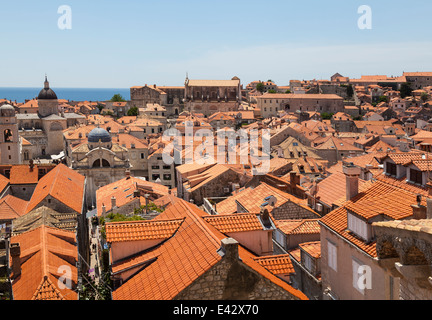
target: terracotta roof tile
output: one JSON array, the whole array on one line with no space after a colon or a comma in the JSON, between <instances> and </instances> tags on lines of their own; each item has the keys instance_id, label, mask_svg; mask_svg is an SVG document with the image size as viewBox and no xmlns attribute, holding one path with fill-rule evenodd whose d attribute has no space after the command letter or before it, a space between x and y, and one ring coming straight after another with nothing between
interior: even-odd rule
<instances>
[{"instance_id":1,"label":"terracotta roof tile","mask_svg":"<svg viewBox=\"0 0 432 320\"><path fill-rule=\"evenodd\" d=\"M15 219L25 214L28 203L27 201L18 198L13 196L14 195L8 195L6 196L0 200L0 220L6 220Z\"/></svg>"},{"instance_id":2,"label":"terracotta roof tile","mask_svg":"<svg viewBox=\"0 0 432 320\"><path fill-rule=\"evenodd\" d=\"M11 184L37 184L38 182L38 166L34 166L32 170L28 165L15 165L11 167L10 172L10 179L9 179Z\"/></svg>"},{"instance_id":3,"label":"terracotta roof tile","mask_svg":"<svg viewBox=\"0 0 432 320\"><path fill-rule=\"evenodd\" d=\"M184 219L178 219L174 220L142 221L111 222L105 224L106 230L106 238L108 243L133 241L152 240L157 240L166 239L172 236L177 231Z\"/></svg>"},{"instance_id":4,"label":"terracotta roof tile","mask_svg":"<svg viewBox=\"0 0 432 320\"><path fill-rule=\"evenodd\" d=\"M311 242L303 243L299 244L300 249L304 251L314 258L319 259L321 256L321 242L319 241L313 241L315 242Z\"/></svg>"},{"instance_id":5,"label":"terracotta roof tile","mask_svg":"<svg viewBox=\"0 0 432 320\"><path fill-rule=\"evenodd\" d=\"M185 219L176 234L161 245L149 252L144 254L139 258L141 262L146 261L152 262L112 293L114 300L169 300L174 298L219 261L223 258L217 252L221 245L221 240L227 237L201 218L208 215L194 205L183 200L179 200L153 220ZM239 254L241 261L269 280L291 293L299 299L307 299L305 295L299 291L294 289L285 282L281 280L253 259L257 257L239 245Z\"/></svg>"},{"instance_id":6,"label":"terracotta roof tile","mask_svg":"<svg viewBox=\"0 0 432 320\"><path fill-rule=\"evenodd\" d=\"M16 278L13 282L12 287L14 299L19 300L47 300L56 299L77 300L79 295L75 292L78 278L76 263L78 259L75 232L66 231L44 226L42 226L31 231L15 236L11 238L11 243L19 243L21 251L21 275ZM71 269L72 290L58 287L58 278L64 275L59 267L67 267Z\"/></svg>"},{"instance_id":7,"label":"terracotta roof tile","mask_svg":"<svg viewBox=\"0 0 432 320\"><path fill-rule=\"evenodd\" d=\"M290 258L288 254L282 254L284 255L263 256L254 258L254 262L255 261L272 273L276 275L286 275L295 273L295 271Z\"/></svg>"},{"instance_id":8,"label":"terracotta roof tile","mask_svg":"<svg viewBox=\"0 0 432 320\"><path fill-rule=\"evenodd\" d=\"M84 191L85 177L62 164L59 164L53 169L40 179L34 191L27 208L27 213L34 209L37 205L49 195L56 199L75 211L80 214L82 213L84 197Z\"/></svg>"},{"instance_id":9,"label":"terracotta roof tile","mask_svg":"<svg viewBox=\"0 0 432 320\"><path fill-rule=\"evenodd\" d=\"M277 228L281 231L286 234L294 235L301 234L320 234L320 227L318 223L319 219L301 219L299 220L276 220Z\"/></svg>"},{"instance_id":10,"label":"terracotta roof tile","mask_svg":"<svg viewBox=\"0 0 432 320\"><path fill-rule=\"evenodd\" d=\"M263 230L263 226L260 221L256 214L229 214L225 215L221 215L207 216L202 218L210 224L223 233L238 232L252 231L259 230Z\"/></svg>"}]
</instances>

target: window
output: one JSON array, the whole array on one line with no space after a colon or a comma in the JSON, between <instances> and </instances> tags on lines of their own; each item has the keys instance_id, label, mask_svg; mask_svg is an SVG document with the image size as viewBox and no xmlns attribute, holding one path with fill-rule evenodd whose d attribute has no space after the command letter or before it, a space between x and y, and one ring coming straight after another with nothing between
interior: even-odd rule
<instances>
[{"instance_id":1,"label":"window","mask_svg":"<svg viewBox=\"0 0 432 320\"><path fill-rule=\"evenodd\" d=\"M140 155L141 159L144 159L145 157L144 153L141 153Z\"/></svg>"},{"instance_id":2,"label":"window","mask_svg":"<svg viewBox=\"0 0 432 320\"><path fill-rule=\"evenodd\" d=\"M368 233L368 227L367 222L362 220L350 213L347 214L348 226L348 230L354 233L358 236L365 240L369 240Z\"/></svg>"},{"instance_id":3,"label":"window","mask_svg":"<svg viewBox=\"0 0 432 320\"><path fill-rule=\"evenodd\" d=\"M335 271L337 271L337 248L332 242L328 241L327 240L328 254L328 266Z\"/></svg>"},{"instance_id":4,"label":"window","mask_svg":"<svg viewBox=\"0 0 432 320\"><path fill-rule=\"evenodd\" d=\"M163 177L164 180L171 180L171 174L164 174Z\"/></svg>"},{"instance_id":5,"label":"window","mask_svg":"<svg viewBox=\"0 0 432 320\"><path fill-rule=\"evenodd\" d=\"M160 175L158 174L153 174L152 176L152 180L156 180L160 178Z\"/></svg>"},{"instance_id":6,"label":"window","mask_svg":"<svg viewBox=\"0 0 432 320\"><path fill-rule=\"evenodd\" d=\"M418 170L410 169L410 181L411 181L415 183L422 184L422 172Z\"/></svg>"},{"instance_id":7,"label":"window","mask_svg":"<svg viewBox=\"0 0 432 320\"><path fill-rule=\"evenodd\" d=\"M163 166L163 169L166 170L170 170L171 168L171 166L168 166L167 165Z\"/></svg>"},{"instance_id":8,"label":"window","mask_svg":"<svg viewBox=\"0 0 432 320\"><path fill-rule=\"evenodd\" d=\"M397 175L397 169L396 164L387 162L386 165L386 173L390 175L395 176Z\"/></svg>"},{"instance_id":9,"label":"window","mask_svg":"<svg viewBox=\"0 0 432 320\"><path fill-rule=\"evenodd\" d=\"M157 170L161 168L157 165L156 165L152 166L153 171L154 170Z\"/></svg>"}]
</instances>

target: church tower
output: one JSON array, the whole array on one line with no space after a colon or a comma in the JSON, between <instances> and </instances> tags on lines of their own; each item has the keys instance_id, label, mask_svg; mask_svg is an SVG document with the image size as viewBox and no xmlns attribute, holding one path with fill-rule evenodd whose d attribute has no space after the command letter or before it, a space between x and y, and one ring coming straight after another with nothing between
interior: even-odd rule
<instances>
[{"instance_id":1,"label":"church tower","mask_svg":"<svg viewBox=\"0 0 432 320\"><path fill-rule=\"evenodd\" d=\"M58 105L58 99L54 91L49 87L49 83L46 76L45 77L44 88L41 90L38 96L38 109L39 115L43 118L49 116L53 114L57 115L59 114Z\"/></svg>"},{"instance_id":2,"label":"church tower","mask_svg":"<svg viewBox=\"0 0 432 320\"><path fill-rule=\"evenodd\" d=\"M1 164L21 164L20 139L18 132L18 128L17 119L15 113L15 109L10 105L4 105L0 107L0 158Z\"/></svg>"}]
</instances>

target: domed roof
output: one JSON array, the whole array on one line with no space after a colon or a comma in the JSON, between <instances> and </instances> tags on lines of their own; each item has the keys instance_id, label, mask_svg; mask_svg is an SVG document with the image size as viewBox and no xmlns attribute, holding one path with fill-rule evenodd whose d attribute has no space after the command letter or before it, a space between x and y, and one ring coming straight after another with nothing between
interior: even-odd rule
<instances>
[{"instance_id":1,"label":"domed roof","mask_svg":"<svg viewBox=\"0 0 432 320\"><path fill-rule=\"evenodd\" d=\"M52 89L49 88L49 83L47 79L48 78L45 78L44 87L40 92L38 96L38 100L56 100L58 99L55 93Z\"/></svg>"},{"instance_id":2,"label":"domed roof","mask_svg":"<svg viewBox=\"0 0 432 320\"><path fill-rule=\"evenodd\" d=\"M13 106L6 104L5 104L0 107L0 116L4 117L2 116L8 117L15 116L15 108Z\"/></svg>"},{"instance_id":3,"label":"domed roof","mask_svg":"<svg viewBox=\"0 0 432 320\"><path fill-rule=\"evenodd\" d=\"M1 110L14 110L15 112L15 108L12 106L8 104L5 104L1 106L0 109Z\"/></svg>"},{"instance_id":4,"label":"domed roof","mask_svg":"<svg viewBox=\"0 0 432 320\"><path fill-rule=\"evenodd\" d=\"M111 142L112 140L111 136L108 131L102 128L95 128L89 133L88 138L88 142L91 142L96 143L100 141L103 142Z\"/></svg>"}]
</instances>

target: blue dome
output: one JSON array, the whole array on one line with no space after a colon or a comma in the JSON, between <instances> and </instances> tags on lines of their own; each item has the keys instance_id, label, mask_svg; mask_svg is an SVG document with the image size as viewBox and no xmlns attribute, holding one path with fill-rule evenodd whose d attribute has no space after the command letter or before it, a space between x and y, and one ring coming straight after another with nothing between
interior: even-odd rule
<instances>
[{"instance_id":1,"label":"blue dome","mask_svg":"<svg viewBox=\"0 0 432 320\"><path fill-rule=\"evenodd\" d=\"M100 141L106 143L106 142L110 142L113 140L112 139L108 131L102 128L95 128L89 133L88 138L88 142L91 142L96 143Z\"/></svg>"}]
</instances>

